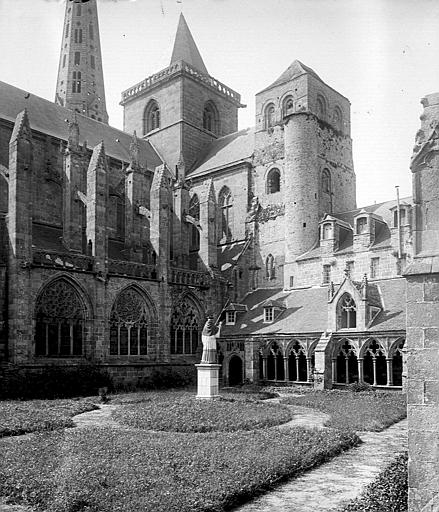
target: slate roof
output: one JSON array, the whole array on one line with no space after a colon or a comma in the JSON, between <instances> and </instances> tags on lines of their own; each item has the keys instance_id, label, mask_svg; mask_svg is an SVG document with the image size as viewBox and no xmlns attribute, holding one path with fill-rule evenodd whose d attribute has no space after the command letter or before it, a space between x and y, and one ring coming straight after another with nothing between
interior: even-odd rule
<instances>
[{"instance_id":1,"label":"slate roof","mask_svg":"<svg viewBox=\"0 0 439 512\"><path fill-rule=\"evenodd\" d=\"M249 240L242 240L229 244L220 246L217 248L218 264L220 270L225 271L231 268L238 260L245 248L246 244Z\"/></svg>"},{"instance_id":2,"label":"slate roof","mask_svg":"<svg viewBox=\"0 0 439 512\"><path fill-rule=\"evenodd\" d=\"M311 75L320 81L322 81L315 71L302 63L298 60L294 60L292 64L271 84L260 92L262 92L275 86L280 85L289 81L296 77L297 77L306 73Z\"/></svg>"},{"instance_id":3,"label":"slate roof","mask_svg":"<svg viewBox=\"0 0 439 512\"><path fill-rule=\"evenodd\" d=\"M14 122L18 114L26 108L28 113L30 125L32 129L66 141L68 140L69 132L67 120L72 120L72 111L21 89L0 81L0 118ZM129 149L132 139L131 135L105 124L77 113L80 136L80 141L87 141L88 148L93 148L103 140L106 155L125 162L129 162ZM147 168L152 171L163 162L157 153L148 141L139 139L139 157L141 165L147 164Z\"/></svg>"},{"instance_id":4,"label":"slate roof","mask_svg":"<svg viewBox=\"0 0 439 512\"><path fill-rule=\"evenodd\" d=\"M254 151L254 128L247 128L220 138L212 142L205 153L199 159L189 173L190 178L202 175L210 171L227 167L242 162L249 160L252 156Z\"/></svg>"},{"instance_id":5,"label":"slate roof","mask_svg":"<svg viewBox=\"0 0 439 512\"><path fill-rule=\"evenodd\" d=\"M182 13L181 12L175 40L170 65L180 61L183 61L205 74L208 75L208 72L188 26Z\"/></svg>"},{"instance_id":6,"label":"slate roof","mask_svg":"<svg viewBox=\"0 0 439 512\"><path fill-rule=\"evenodd\" d=\"M328 302L327 287L314 287L316 288L299 289L285 292L281 289L259 289L247 295L242 302L248 309L247 313L239 313L235 326L225 325L222 332L223 337L238 335L250 335L290 334L313 333L320 334L327 330L328 320ZM406 313L406 283L404 278L398 278L375 282L371 287L371 302L378 303L383 309L375 319L368 331L374 332L383 331L401 330L405 329ZM264 324L263 307L269 300L278 301L284 304L286 308L277 315L273 323Z\"/></svg>"}]
</instances>

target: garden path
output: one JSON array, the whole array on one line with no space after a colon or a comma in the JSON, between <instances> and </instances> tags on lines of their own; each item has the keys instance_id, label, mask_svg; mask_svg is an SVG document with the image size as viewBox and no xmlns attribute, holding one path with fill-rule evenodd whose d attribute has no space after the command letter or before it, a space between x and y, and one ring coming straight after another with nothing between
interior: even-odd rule
<instances>
[{"instance_id":1,"label":"garden path","mask_svg":"<svg viewBox=\"0 0 439 512\"><path fill-rule=\"evenodd\" d=\"M407 445L407 420L405 419L380 432L364 432L358 433L363 443L313 470L280 486L274 490L236 509L235 512L323 512L339 510L343 503L357 497L360 493L397 454L405 450Z\"/></svg>"}]
</instances>

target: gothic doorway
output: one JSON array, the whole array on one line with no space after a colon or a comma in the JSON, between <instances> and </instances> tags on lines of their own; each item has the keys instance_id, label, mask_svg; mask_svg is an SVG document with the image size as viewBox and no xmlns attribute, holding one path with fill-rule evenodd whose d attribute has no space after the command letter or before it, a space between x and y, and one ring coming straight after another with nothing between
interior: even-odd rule
<instances>
[{"instance_id":1,"label":"gothic doorway","mask_svg":"<svg viewBox=\"0 0 439 512\"><path fill-rule=\"evenodd\" d=\"M233 355L230 359L229 364L229 386L236 386L242 384L243 380L243 366L241 358L237 355Z\"/></svg>"}]
</instances>

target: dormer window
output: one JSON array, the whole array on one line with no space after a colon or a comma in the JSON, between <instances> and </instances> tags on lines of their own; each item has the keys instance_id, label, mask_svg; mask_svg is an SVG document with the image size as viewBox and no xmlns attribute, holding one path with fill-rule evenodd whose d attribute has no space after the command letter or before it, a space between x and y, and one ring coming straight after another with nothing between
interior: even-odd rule
<instances>
[{"instance_id":1,"label":"dormer window","mask_svg":"<svg viewBox=\"0 0 439 512\"><path fill-rule=\"evenodd\" d=\"M265 307L264 310L264 323L272 323L274 319L274 307Z\"/></svg>"},{"instance_id":2,"label":"dormer window","mask_svg":"<svg viewBox=\"0 0 439 512\"><path fill-rule=\"evenodd\" d=\"M325 223L327 224L323 224L322 231L322 239L325 240L331 239L333 235L333 227L331 223Z\"/></svg>"},{"instance_id":3,"label":"dormer window","mask_svg":"<svg viewBox=\"0 0 439 512\"><path fill-rule=\"evenodd\" d=\"M235 325L236 321L236 311L227 311L226 314L226 325Z\"/></svg>"},{"instance_id":4,"label":"dormer window","mask_svg":"<svg viewBox=\"0 0 439 512\"><path fill-rule=\"evenodd\" d=\"M356 224L356 233L358 234L362 234L367 232L367 226L368 222L367 217L360 217L362 218L358 218Z\"/></svg>"}]
</instances>

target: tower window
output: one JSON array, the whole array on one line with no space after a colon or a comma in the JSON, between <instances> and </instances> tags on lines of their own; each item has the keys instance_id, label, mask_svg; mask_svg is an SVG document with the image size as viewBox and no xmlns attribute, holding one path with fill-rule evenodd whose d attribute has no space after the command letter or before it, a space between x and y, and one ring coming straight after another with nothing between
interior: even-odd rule
<instances>
[{"instance_id":1,"label":"tower window","mask_svg":"<svg viewBox=\"0 0 439 512\"><path fill-rule=\"evenodd\" d=\"M212 101L208 101L205 105L203 112L203 128L213 133L217 134L219 130L219 119L218 112L216 107Z\"/></svg>"},{"instance_id":2,"label":"tower window","mask_svg":"<svg viewBox=\"0 0 439 512\"><path fill-rule=\"evenodd\" d=\"M322 96L318 95L316 101L316 109L317 117L323 121L326 117L326 103L325 99Z\"/></svg>"},{"instance_id":3,"label":"tower window","mask_svg":"<svg viewBox=\"0 0 439 512\"><path fill-rule=\"evenodd\" d=\"M65 34L65 38L68 38L69 34L70 24L68 23L67 22Z\"/></svg>"},{"instance_id":4,"label":"tower window","mask_svg":"<svg viewBox=\"0 0 439 512\"><path fill-rule=\"evenodd\" d=\"M329 284L331 280L331 265L327 264L326 264L324 265L323 266L323 278L322 280L323 284Z\"/></svg>"},{"instance_id":5,"label":"tower window","mask_svg":"<svg viewBox=\"0 0 439 512\"><path fill-rule=\"evenodd\" d=\"M156 129L160 128L160 109L158 104L155 100L151 100L148 104L145 110L144 119L144 134L148 133Z\"/></svg>"},{"instance_id":6,"label":"tower window","mask_svg":"<svg viewBox=\"0 0 439 512\"><path fill-rule=\"evenodd\" d=\"M275 126L275 109L274 104L271 103L266 107L265 112L264 119L265 129L267 130Z\"/></svg>"},{"instance_id":7,"label":"tower window","mask_svg":"<svg viewBox=\"0 0 439 512\"><path fill-rule=\"evenodd\" d=\"M275 193L280 191L280 173L279 169L275 168L272 168L268 174L267 179L267 187L266 185L267 194L270 194Z\"/></svg>"},{"instance_id":8,"label":"tower window","mask_svg":"<svg viewBox=\"0 0 439 512\"><path fill-rule=\"evenodd\" d=\"M94 38L94 29L92 24L90 22L89 29L89 36L92 41Z\"/></svg>"},{"instance_id":9,"label":"tower window","mask_svg":"<svg viewBox=\"0 0 439 512\"><path fill-rule=\"evenodd\" d=\"M221 223L220 239L224 238L228 240L232 238L232 232L231 228L233 219L233 204L231 192L227 187L223 187L219 195L219 199L218 203L220 207Z\"/></svg>"},{"instance_id":10,"label":"tower window","mask_svg":"<svg viewBox=\"0 0 439 512\"><path fill-rule=\"evenodd\" d=\"M81 91L81 72L79 71L74 71L72 77L73 77L72 86L72 92L75 93L80 93Z\"/></svg>"},{"instance_id":11,"label":"tower window","mask_svg":"<svg viewBox=\"0 0 439 512\"><path fill-rule=\"evenodd\" d=\"M82 29L75 29L74 32L74 42L77 43L82 43L83 35Z\"/></svg>"},{"instance_id":12,"label":"tower window","mask_svg":"<svg viewBox=\"0 0 439 512\"><path fill-rule=\"evenodd\" d=\"M324 169L322 173L322 189L323 193L331 194L331 177L330 172L326 169Z\"/></svg>"},{"instance_id":13,"label":"tower window","mask_svg":"<svg viewBox=\"0 0 439 512\"><path fill-rule=\"evenodd\" d=\"M64 68L66 63L66 54L63 55L62 67Z\"/></svg>"},{"instance_id":14,"label":"tower window","mask_svg":"<svg viewBox=\"0 0 439 512\"><path fill-rule=\"evenodd\" d=\"M266 264L266 279L271 280L275 279L276 275L275 270L275 262L274 258L272 254L267 255Z\"/></svg>"},{"instance_id":15,"label":"tower window","mask_svg":"<svg viewBox=\"0 0 439 512\"><path fill-rule=\"evenodd\" d=\"M92 55L90 57L90 64L92 69L95 69L95 57L96 56Z\"/></svg>"},{"instance_id":16,"label":"tower window","mask_svg":"<svg viewBox=\"0 0 439 512\"><path fill-rule=\"evenodd\" d=\"M80 52L75 52L74 55L74 63L75 65L79 65L80 63Z\"/></svg>"},{"instance_id":17,"label":"tower window","mask_svg":"<svg viewBox=\"0 0 439 512\"><path fill-rule=\"evenodd\" d=\"M285 116L294 112L294 101L292 97L291 96L287 96L284 101L283 104L283 115Z\"/></svg>"},{"instance_id":18,"label":"tower window","mask_svg":"<svg viewBox=\"0 0 439 512\"><path fill-rule=\"evenodd\" d=\"M358 219L357 220L357 234L362 234L366 232L367 230L367 219L366 217L362 217Z\"/></svg>"},{"instance_id":19,"label":"tower window","mask_svg":"<svg viewBox=\"0 0 439 512\"><path fill-rule=\"evenodd\" d=\"M78 3L76 8L76 12L77 16L81 16L82 14L82 7L80 3Z\"/></svg>"}]
</instances>

